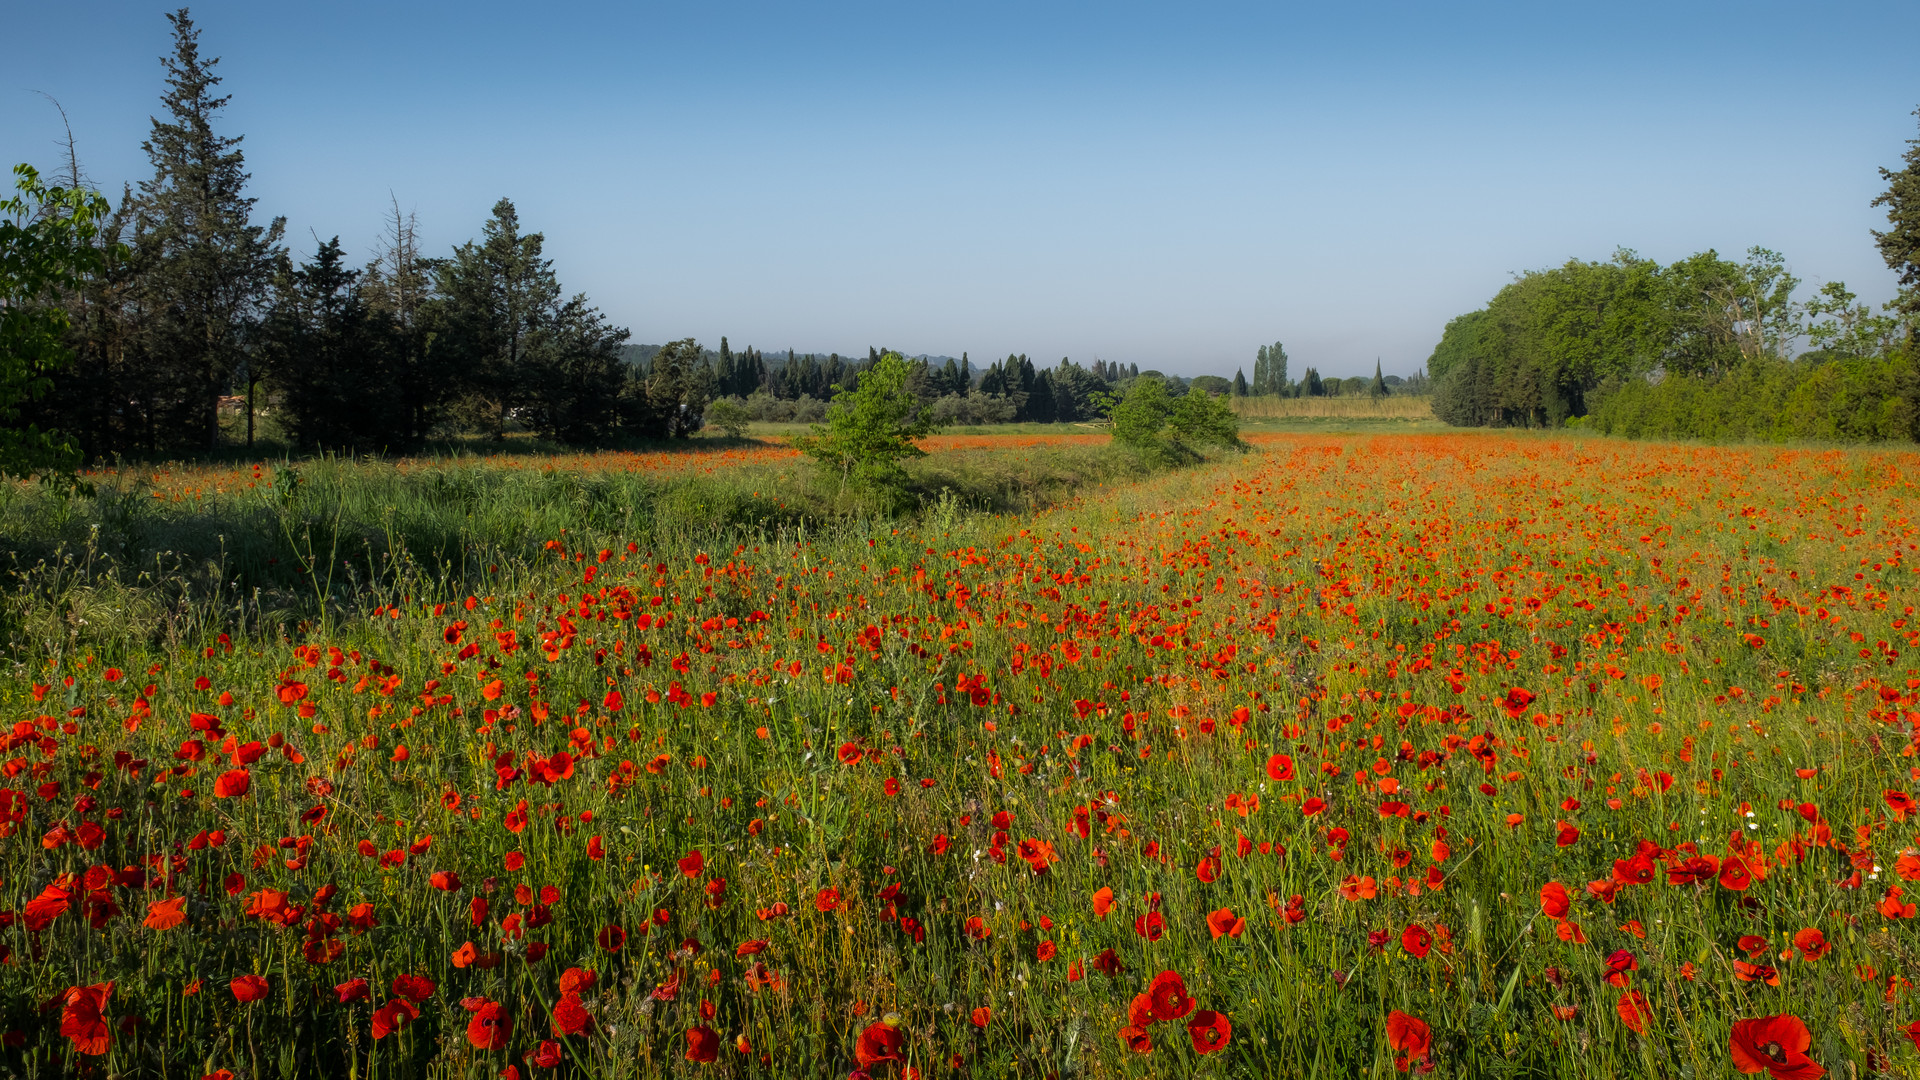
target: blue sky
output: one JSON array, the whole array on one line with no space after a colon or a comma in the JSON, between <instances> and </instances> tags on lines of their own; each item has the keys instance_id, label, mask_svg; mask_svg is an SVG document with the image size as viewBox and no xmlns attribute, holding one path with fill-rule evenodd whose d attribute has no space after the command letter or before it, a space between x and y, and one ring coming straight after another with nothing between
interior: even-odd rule
<instances>
[{"instance_id":1,"label":"blue sky","mask_svg":"<svg viewBox=\"0 0 1920 1080\"><path fill-rule=\"evenodd\" d=\"M563 286L587 293L636 338L864 353L869 344L933 353L1113 360L1187 375L1249 368L1259 343L1284 341L1294 367L1347 375L1421 367L1449 317L1482 305L1514 272L1630 247L1664 262L1706 248L1774 247L1808 283L1840 279L1877 303L1894 289L1871 241L1879 165L1897 165L1920 101L1920 4L998 4L261 4L195 4L204 50L224 57L225 131L243 134L261 212L286 215L296 247L336 234L364 259L391 196L418 215L431 252L473 237L498 196L513 198L527 227L544 232ZM88 173L112 191L149 173L139 146L158 101L168 31L161 6L72 0L10 7L7 75L0 82L0 143L6 158L53 165L59 117L34 91L54 94L68 110Z\"/></svg>"}]
</instances>

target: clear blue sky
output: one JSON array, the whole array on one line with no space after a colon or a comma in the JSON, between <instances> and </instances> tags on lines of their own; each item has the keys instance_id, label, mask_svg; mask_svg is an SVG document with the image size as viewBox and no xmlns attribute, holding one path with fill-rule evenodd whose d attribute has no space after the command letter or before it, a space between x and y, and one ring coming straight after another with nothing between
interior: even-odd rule
<instances>
[{"instance_id":1,"label":"clear blue sky","mask_svg":"<svg viewBox=\"0 0 1920 1080\"><path fill-rule=\"evenodd\" d=\"M1875 302L1894 290L1871 242L1879 165L1897 165L1920 101L1920 3L1327 4L823 4L217 3L194 5L205 51L224 56L225 130L243 134L260 210L286 216L297 247L336 234L363 259L391 194L416 212L435 253L474 235L502 194L546 237L560 277L648 343L692 335L707 344L852 352L883 344L914 352L1115 360L1182 374L1231 373L1270 340L1327 374L1410 372L1423 363L1448 317L1481 306L1514 272L1630 247L1664 262L1710 246L1734 255L1757 243L1779 250L1809 283L1841 279ZM161 5L69 0L9 6L0 147L9 161L55 162L59 120L35 89L66 105L88 172L110 190L149 173L139 146L158 101L168 31Z\"/></svg>"}]
</instances>

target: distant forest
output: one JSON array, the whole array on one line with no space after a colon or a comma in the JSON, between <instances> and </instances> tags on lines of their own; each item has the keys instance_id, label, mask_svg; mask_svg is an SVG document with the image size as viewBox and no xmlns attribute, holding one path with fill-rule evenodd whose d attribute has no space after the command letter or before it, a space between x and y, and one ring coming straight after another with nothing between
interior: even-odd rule
<instances>
[{"instance_id":1,"label":"distant forest","mask_svg":"<svg viewBox=\"0 0 1920 1080\"><path fill-rule=\"evenodd\" d=\"M1737 263L1710 250L1664 266L1623 249L1605 262L1570 261L1558 268L1526 273L1499 291L1486 307L1451 320L1428 362L1436 417L1454 425L1520 427L1582 426L1628 436L1785 439L1812 438L1838 441L1909 440L1920 436L1920 140L1909 140L1902 170L1880 169L1888 188L1872 205L1886 207L1889 229L1872 233L1883 260L1898 275L1899 295L1876 312L1840 282L1829 282L1804 301L1782 255L1756 246Z\"/></svg>"}]
</instances>

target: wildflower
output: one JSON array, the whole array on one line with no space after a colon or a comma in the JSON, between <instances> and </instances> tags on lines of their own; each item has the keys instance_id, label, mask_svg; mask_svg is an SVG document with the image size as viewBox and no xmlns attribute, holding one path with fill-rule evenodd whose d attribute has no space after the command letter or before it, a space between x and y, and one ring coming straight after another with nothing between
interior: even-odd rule
<instances>
[{"instance_id":1,"label":"wildflower","mask_svg":"<svg viewBox=\"0 0 1920 1080\"><path fill-rule=\"evenodd\" d=\"M60 1029L60 1034L72 1040L76 1053L92 1056L107 1054L111 1039L111 1032L105 1016L106 1005L114 989L112 981L83 987L70 987L64 995Z\"/></svg>"},{"instance_id":2,"label":"wildflower","mask_svg":"<svg viewBox=\"0 0 1920 1080\"><path fill-rule=\"evenodd\" d=\"M1429 1026L1426 1022L1394 1009L1389 1014L1387 1020L1387 1035L1389 1048L1399 1053L1394 1064L1399 1071L1407 1071L1411 1065L1421 1062L1429 1056L1431 1048L1431 1035Z\"/></svg>"},{"instance_id":3,"label":"wildflower","mask_svg":"<svg viewBox=\"0 0 1920 1080\"><path fill-rule=\"evenodd\" d=\"M685 1054L686 1060L697 1063L710 1063L714 1061L720 1049L721 1041L717 1033L703 1024L689 1029L686 1033L688 1047Z\"/></svg>"},{"instance_id":4,"label":"wildflower","mask_svg":"<svg viewBox=\"0 0 1920 1080\"><path fill-rule=\"evenodd\" d=\"M1194 1014L1187 1026L1194 1050L1197 1054L1208 1054L1225 1048L1231 1037L1231 1024L1225 1014L1211 1010L1201 1010Z\"/></svg>"},{"instance_id":5,"label":"wildflower","mask_svg":"<svg viewBox=\"0 0 1920 1080\"><path fill-rule=\"evenodd\" d=\"M1735 1021L1732 1027L1729 1048L1734 1065L1740 1072L1750 1074L1765 1071L1775 1080L1813 1080L1827 1071L1805 1054L1811 1043L1810 1031L1797 1016L1784 1014Z\"/></svg>"},{"instance_id":6,"label":"wildflower","mask_svg":"<svg viewBox=\"0 0 1920 1080\"><path fill-rule=\"evenodd\" d=\"M269 983L262 975L246 974L234 978L230 983L230 989L236 1001L245 1004L265 998L269 990Z\"/></svg>"}]
</instances>

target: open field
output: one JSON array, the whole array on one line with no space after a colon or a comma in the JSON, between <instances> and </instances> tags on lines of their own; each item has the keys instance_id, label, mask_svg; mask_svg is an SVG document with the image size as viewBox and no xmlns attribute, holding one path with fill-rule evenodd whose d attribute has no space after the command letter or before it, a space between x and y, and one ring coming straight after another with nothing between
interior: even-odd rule
<instances>
[{"instance_id":1,"label":"open field","mask_svg":"<svg viewBox=\"0 0 1920 1080\"><path fill-rule=\"evenodd\" d=\"M56 555L13 599L0 848L0 1060L16 1075L485 1076L1171 1076L1727 1076L1758 1052L1795 1076L1917 1075L1915 756L1916 453L1701 447L1491 434L1379 437L1266 433L1251 452L1173 474L1126 470L1103 444L999 447L958 437L924 462L928 484L1003 469L981 491L1051 476L1069 489L1028 509L975 512L951 498L908 520L822 502L838 516L764 514L814 482L776 447L650 464L645 457L399 466L355 463L105 478L91 500L10 489L0 521L130 566L95 578ZM221 566L183 586L161 553L214 526L253 529L255 566ZM384 537L363 571L320 540ZM257 595L272 587L288 615L266 618Z\"/></svg>"}]
</instances>

